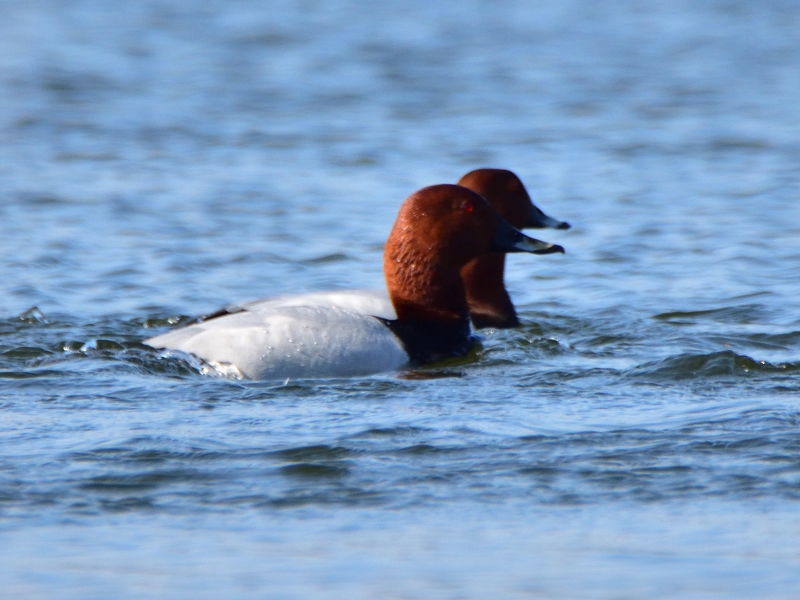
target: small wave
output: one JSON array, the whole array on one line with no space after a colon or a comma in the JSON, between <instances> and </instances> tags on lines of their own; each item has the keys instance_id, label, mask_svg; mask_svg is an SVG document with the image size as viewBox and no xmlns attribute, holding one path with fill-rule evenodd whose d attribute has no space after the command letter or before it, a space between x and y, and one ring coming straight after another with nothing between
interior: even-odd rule
<instances>
[{"instance_id":1,"label":"small wave","mask_svg":"<svg viewBox=\"0 0 800 600\"><path fill-rule=\"evenodd\" d=\"M449 449L440 447L426 443L419 443L397 450L397 454L416 455L424 455L444 453L448 452Z\"/></svg>"},{"instance_id":2,"label":"small wave","mask_svg":"<svg viewBox=\"0 0 800 600\"><path fill-rule=\"evenodd\" d=\"M353 455L352 450L339 446L322 445L304 446L266 453L281 462L290 463L279 467L278 472L291 477L309 479L324 479L345 477L349 472L349 467L345 459Z\"/></svg>"},{"instance_id":3,"label":"small wave","mask_svg":"<svg viewBox=\"0 0 800 600\"><path fill-rule=\"evenodd\" d=\"M280 473L288 476L313 479L328 478L339 478L347 475L349 471L346 466L325 464L303 463L288 465L280 468Z\"/></svg>"},{"instance_id":4,"label":"small wave","mask_svg":"<svg viewBox=\"0 0 800 600\"><path fill-rule=\"evenodd\" d=\"M154 470L138 473L113 473L95 476L79 484L80 489L98 491L117 492L147 491L178 483L215 481L222 475L218 473L214 474L203 472L197 469L180 467L161 470Z\"/></svg>"},{"instance_id":5,"label":"small wave","mask_svg":"<svg viewBox=\"0 0 800 600\"><path fill-rule=\"evenodd\" d=\"M18 316L17 319L24 322L29 323L46 323L47 321L45 316L38 307L34 306L29 309Z\"/></svg>"},{"instance_id":6,"label":"small wave","mask_svg":"<svg viewBox=\"0 0 800 600\"><path fill-rule=\"evenodd\" d=\"M396 426L394 427L385 427L369 428L352 435L347 438L352 440L378 438L413 438L413 437L427 434L435 430L427 428L412 426Z\"/></svg>"},{"instance_id":7,"label":"small wave","mask_svg":"<svg viewBox=\"0 0 800 600\"><path fill-rule=\"evenodd\" d=\"M730 350L704 354L692 354L686 353L664 359L660 361L648 363L635 367L629 374L636 376L655 377L661 379L687 379L709 377L744 375L752 373L786 373L800 370L800 363L784 363L774 364L761 360L757 360L745 355L740 355Z\"/></svg>"},{"instance_id":8,"label":"small wave","mask_svg":"<svg viewBox=\"0 0 800 600\"><path fill-rule=\"evenodd\" d=\"M668 322L674 324L688 324L703 320L709 320L717 322L742 324L751 323L763 316L765 309L761 304L749 304L747 305L742 305L703 310L691 311L672 311L658 314L651 317L656 320Z\"/></svg>"},{"instance_id":9,"label":"small wave","mask_svg":"<svg viewBox=\"0 0 800 600\"><path fill-rule=\"evenodd\" d=\"M18 380L54 377L62 375L60 371L47 369L49 370L39 370L33 371L27 370L23 371L15 370L0 370L0 380L6 379L11 380L13 379Z\"/></svg>"},{"instance_id":10,"label":"small wave","mask_svg":"<svg viewBox=\"0 0 800 600\"><path fill-rule=\"evenodd\" d=\"M291 462L303 462L325 460L338 460L350 455L351 451L345 448L337 446L321 445L315 445L311 446L305 446L275 451L269 454L280 460Z\"/></svg>"},{"instance_id":11,"label":"small wave","mask_svg":"<svg viewBox=\"0 0 800 600\"><path fill-rule=\"evenodd\" d=\"M299 261L301 264L312 265L335 263L352 260L353 258L343 253L332 253Z\"/></svg>"}]
</instances>

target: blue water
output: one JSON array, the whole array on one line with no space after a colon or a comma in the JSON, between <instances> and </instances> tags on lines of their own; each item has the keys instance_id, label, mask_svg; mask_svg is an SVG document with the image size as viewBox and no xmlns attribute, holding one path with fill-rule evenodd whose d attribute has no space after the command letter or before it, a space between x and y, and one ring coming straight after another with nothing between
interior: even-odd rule
<instances>
[{"instance_id":1,"label":"blue water","mask_svg":"<svg viewBox=\"0 0 800 600\"><path fill-rule=\"evenodd\" d=\"M800 590L800 282L800 5L790 0L694 2L355 2L50 2L0 2L0 595L4 598L448 598L796 598ZM506 279L524 325L515 331L484 331L482 351L468 360L367 378L277 383L231 381L201 376L190 363L159 358L132 343L231 302L313 290L381 287L381 249L402 199L424 185L452 181L482 165L511 168L521 176L539 206L574 229L536 233L567 248L565 256L511 256Z\"/></svg>"}]
</instances>

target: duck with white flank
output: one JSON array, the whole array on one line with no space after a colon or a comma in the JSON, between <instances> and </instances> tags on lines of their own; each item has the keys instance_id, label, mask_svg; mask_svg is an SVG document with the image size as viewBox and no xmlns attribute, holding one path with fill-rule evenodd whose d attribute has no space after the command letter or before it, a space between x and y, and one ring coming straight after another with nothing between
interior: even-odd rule
<instances>
[{"instance_id":1,"label":"duck with white flank","mask_svg":"<svg viewBox=\"0 0 800 600\"><path fill-rule=\"evenodd\" d=\"M145 340L145 344L155 348L181 351L193 355L220 372L253 379L355 376L425 364L451 357L466 355L477 340L471 335L467 297L461 277L461 269L475 258L493 252L527 252L537 254L564 252L562 247L530 238L511 226L478 194L462 186L443 184L424 188L411 195L402 205L384 250L384 276L397 319L387 319L333 306L308 305L276 306L225 314Z\"/></svg>"}]
</instances>

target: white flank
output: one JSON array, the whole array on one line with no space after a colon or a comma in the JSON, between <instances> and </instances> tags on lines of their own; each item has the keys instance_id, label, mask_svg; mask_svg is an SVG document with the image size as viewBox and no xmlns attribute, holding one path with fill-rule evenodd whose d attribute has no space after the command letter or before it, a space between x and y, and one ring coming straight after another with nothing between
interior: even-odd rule
<instances>
[{"instance_id":1,"label":"white flank","mask_svg":"<svg viewBox=\"0 0 800 600\"><path fill-rule=\"evenodd\" d=\"M153 347L187 352L209 364L236 370L249 379L284 379L357 376L398 369L408 363L408 357L400 342L386 326L372 316L325 306L260 306L254 310L250 309L179 329L143 341Z\"/></svg>"}]
</instances>

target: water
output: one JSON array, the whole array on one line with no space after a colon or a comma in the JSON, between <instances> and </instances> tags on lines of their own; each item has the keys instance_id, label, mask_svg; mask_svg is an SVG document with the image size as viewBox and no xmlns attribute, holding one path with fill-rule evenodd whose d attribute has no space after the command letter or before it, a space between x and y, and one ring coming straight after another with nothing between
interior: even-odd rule
<instances>
[{"instance_id":1,"label":"water","mask_svg":"<svg viewBox=\"0 0 800 600\"><path fill-rule=\"evenodd\" d=\"M791 1L619 2L610 5L578 0L558 3L176 2L3 2L0 29L0 587L3 598L795 598L800 588L800 433L800 310L796 272L800 251L800 6ZM401 201L421 185L452 181L481 165L515 169L544 211L573 223L572 231L543 231L538 237L565 245L566 256L511 256L507 278L524 326L514 331L486 332L479 356L418 371L356 379L270 383L207 379L183 362L161 360L133 343L181 320L236 301L313 290L380 287L382 246Z\"/></svg>"}]
</instances>

